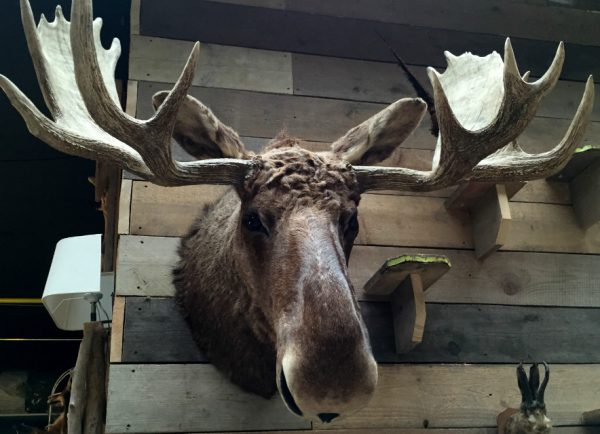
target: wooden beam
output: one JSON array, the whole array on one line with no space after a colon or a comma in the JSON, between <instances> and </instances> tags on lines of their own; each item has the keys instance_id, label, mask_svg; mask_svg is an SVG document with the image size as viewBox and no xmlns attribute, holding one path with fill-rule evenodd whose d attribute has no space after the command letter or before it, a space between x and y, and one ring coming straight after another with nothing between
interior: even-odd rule
<instances>
[{"instance_id":1,"label":"wooden beam","mask_svg":"<svg viewBox=\"0 0 600 434\"><path fill-rule=\"evenodd\" d=\"M110 363L117 363L121 362L123 341L123 327L125 318L126 298L124 297L116 296L114 299L110 339Z\"/></svg>"},{"instance_id":2,"label":"wooden beam","mask_svg":"<svg viewBox=\"0 0 600 434\"><path fill-rule=\"evenodd\" d=\"M360 230L355 245L403 246L410 247L419 246L468 249L473 248L470 220L466 212L448 213L441 198L430 197L400 196L364 194L359 209ZM523 251L582 253L600 253L600 228L592 228L586 232L580 228L570 207L550 204L528 203L513 203L511 207L512 225L504 244L504 250ZM214 202L227 187L193 186L170 188L160 187L147 183L135 183L133 187L131 218L131 233L137 235L180 236L186 233L196 215L204 204Z\"/></svg>"},{"instance_id":3,"label":"wooden beam","mask_svg":"<svg viewBox=\"0 0 600 434\"><path fill-rule=\"evenodd\" d=\"M107 417L107 433L136 432L194 432L244 429L249 430L308 428L308 424L284 409L281 399L277 396L270 401L241 392L210 365L138 365L111 365ZM521 401L514 377L514 365L381 365L379 369L379 383L372 400L365 409L331 425L314 424L319 429L417 428L426 425L430 428L468 428L495 426L497 414L509 405L516 405ZM581 421L581 409L600 405L600 397L596 392L600 387L600 365L554 365L553 370L553 381L546 394L546 402L553 403L549 413L555 425L578 425Z\"/></svg>"},{"instance_id":4,"label":"wooden beam","mask_svg":"<svg viewBox=\"0 0 600 434\"><path fill-rule=\"evenodd\" d=\"M408 254L435 254L447 256L453 265L452 272L448 273L426 292L426 302L469 303L564 306L600 307L600 287L596 282L600 281L600 255L589 255L519 252L498 252L483 261L478 261L470 250L432 249L403 247L355 246L350 257L349 272L351 280L361 299L373 298L362 291L366 283L387 259ZM119 259L116 276L116 290L118 295L145 296L172 296L174 292L171 272L177 260L177 249L179 238L168 237L122 236L120 240Z\"/></svg>"},{"instance_id":5,"label":"wooden beam","mask_svg":"<svg viewBox=\"0 0 600 434\"><path fill-rule=\"evenodd\" d=\"M410 326L401 329L407 333L406 343L413 342L413 337L422 339L421 344L408 353L398 354L396 350L396 336L394 332L394 315L390 303L360 301L360 308L368 330L375 358L380 363L517 363L524 360L529 362L545 360L551 363L600 363L600 349L588 344L600 339L600 309L532 307L427 303L427 328L416 331L411 319ZM207 362L206 356L199 351L186 324L182 318L173 298L154 298L128 297L123 339L122 363L190 363ZM163 336L160 341L155 340L158 335Z\"/></svg>"},{"instance_id":6,"label":"wooden beam","mask_svg":"<svg viewBox=\"0 0 600 434\"><path fill-rule=\"evenodd\" d=\"M174 0L170 8L165 9L159 0L146 0L139 29L143 35L266 49L369 60L390 61L390 53L374 31L375 27L393 46L403 47L402 56L409 64L428 65L440 67L445 65L443 50L458 54L468 51L484 54L502 50L505 36L443 29L434 29L405 24L386 23L354 18L342 18L285 10L278 10L201 1ZM535 77L542 75L555 53L557 44L553 41L541 41L524 38L512 38L521 71L530 70ZM599 75L600 69L600 47L571 44L568 48L563 70L563 77L570 80L585 80L589 74Z\"/></svg>"},{"instance_id":7,"label":"wooden beam","mask_svg":"<svg viewBox=\"0 0 600 434\"><path fill-rule=\"evenodd\" d=\"M549 179L555 181L568 183L573 205L574 212L581 227L586 230L595 224L600 220L600 146L595 145L593 146L585 146L576 150L568 164L558 173Z\"/></svg>"},{"instance_id":8,"label":"wooden beam","mask_svg":"<svg viewBox=\"0 0 600 434\"><path fill-rule=\"evenodd\" d=\"M391 304L393 315L395 350L397 354L403 354L410 351L422 342L425 328L426 318L426 310L423 283L421 277L418 273L411 273L409 278L404 280L402 284L396 289L392 295Z\"/></svg>"},{"instance_id":9,"label":"wooden beam","mask_svg":"<svg viewBox=\"0 0 600 434\"><path fill-rule=\"evenodd\" d=\"M128 179L123 179L121 182L121 189L119 197L118 216L117 230L117 234L120 235L129 234L130 230L130 210L131 206L132 186L132 180Z\"/></svg>"},{"instance_id":10,"label":"wooden beam","mask_svg":"<svg viewBox=\"0 0 600 434\"><path fill-rule=\"evenodd\" d=\"M270 94L250 91L193 86L188 92L211 108L221 121L235 129L241 136L252 137L274 137L285 127L288 133L303 140L322 142L332 142L352 128L387 106L387 104L280 94ZM519 138L520 145L529 152L545 152L554 144L558 144L569 127L570 119L538 117L533 119L527 129ZM168 83L139 82L137 111L138 117L146 119L155 114L151 103L153 94L159 91L171 89ZM415 132L403 143L402 147L434 150L436 140L430 135L428 122L423 122ZM586 131L582 146L595 144L600 131L600 122L591 122Z\"/></svg>"},{"instance_id":11,"label":"wooden beam","mask_svg":"<svg viewBox=\"0 0 600 434\"><path fill-rule=\"evenodd\" d=\"M292 61L290 53L204 43L200 47L201 52L193 85L220 88L247 90L285 94L292 94ZM130 79L159 82L172 84L176 82L194 45L192 41L181 41L134 35L131 39L129 63Z\"/></svg>"},{"instance_id":12,"label":"wooden beam","mask_svg":"<svg viewBox=\"0 0 600 434\"><path fill-rule=\"evenodd\" d=\"M457 0L450 6L441 4L433 0L426 0L416 4L408 0L401 0L390 3L384 0L367 1L361 0L349 4L343 0L336 0L324 2L317 0L274 0L270 1L248 0L213 0L218 2L310 13L343 18L356 18L380 22L404 24L431 28L506 35L531 39L555 41L559 40L586 45L600 45L600 33L595 25L594 2L574 1L559 1L533 0L521 2L504 2L500 0L491 0L484 3L477 0ZM582 10L576 9L577 5L583 3Z\"/></svg>"},{"instance_id":13,"label":"wooden beam","mask_svg":"<svg viewBox=\"0 0 600 434\"><path fill-rule=\"evenodd\" d=\"M254 430L309 429L310 423L294 415L286 409L282 400L277 396L269 400L242 391L212 366L206 365L111 365L109 379L109 393L106 429L106 433L145 432L159 433L164 432L184 432Z\"/></svg>"}]
</instances>

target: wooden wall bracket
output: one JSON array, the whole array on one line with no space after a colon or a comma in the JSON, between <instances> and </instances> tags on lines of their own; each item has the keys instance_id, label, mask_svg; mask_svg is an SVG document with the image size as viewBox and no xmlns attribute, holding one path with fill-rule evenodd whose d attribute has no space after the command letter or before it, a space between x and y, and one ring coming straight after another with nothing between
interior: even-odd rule
<instances>
[{"instance_id":1,"label":"wooden wall bracket","mask_svg":"<svg viewBox=\"0 0 600 434\"><path fill-rule=\"evenodd\" d=\"M426 319L426 312L424 291L428 288L450 269L451 265L447 257L439 255L405 255L387 260L380 268L367 282L364 287L365 293L370 295L389 296L392 307L395 336L396 353L401 354L411 350L422 341Z\"/></svg>"},{"instance_id":2,"label":"wooden wall bracket","mask_svg":"<svg viewBox=\"0 0 600 434\"><path fill-rule=\"evenodd\" d=\"M509 199L517 193L526 183L520 182L505 184L499 184L476 182L467 182L459 186L445 202L446 209L466 209L470 213L476 258L481 259L500 248L504 243L510 230L511 216L509 204Z\"/></svg>"},{"instance_id":3,"label":"wooden wall bracket","mask_svg":"<svg viewBox=\"0 0 600 434\"><path fill-rule=\"evenodd\" d=\"M582 414L582 421L584 425L599 426L600 426L600 409L596 409L596 410L587 411Z\"/></svg>"},{"instance_id":4,"label":"wooden wall bracket","mask_svg":"<svg viewBox=\"0 0 600 434\"><path fill-rule=\"evenodd\" d=\"M600 221L600 146L587 146L577 149L568 164L557 174L548 178L549 181L568 182L572 204L578 222L583 229L587 229Z\"/></svg>"}]
</instances>

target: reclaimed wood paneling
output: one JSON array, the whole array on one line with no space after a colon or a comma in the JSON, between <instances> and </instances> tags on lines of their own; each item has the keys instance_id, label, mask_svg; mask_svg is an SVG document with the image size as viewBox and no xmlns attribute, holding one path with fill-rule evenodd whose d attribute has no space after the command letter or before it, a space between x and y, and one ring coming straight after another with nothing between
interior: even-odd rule
<instances>
[{"instance_id":1,"label":"reclaimed wood paneling","mask_svg":"<svg viewBox=\"0 0 600 434\"><path fill-rule=\"evenodd\" d=\"M359 220L361 228L355 244L364 245L452 248L469 249L473 247L470 224L466 212L447 212L442 198L364 194L360 206ZM600 228L594 227L585 232L578 225L571 207L562 205L514 202L511 205L512 225L503 250L580 253L600 253ZM134 182L131 213L131 233L136 235L183 236L203 205L214 201L228 187L193 186L166 188L143 182Z\"/></svg>"},{"instance_id":2,"label":"reclaimed wood paneling","mask_svg":"<svg viewBox=\"0 0 600 434\"><path fill-rule=\"evenodd\" d=\"M359 219L361 228L356 244L419 246L472 248L472 241L466 213L447 213L442 199L426 197L371 195L364 195L360 205ZM212 188L205 186L188 186L181 188L162 188L149 183L135 182L133 189L133 201L131 213L131 233L137 235L180 236L184 235L204 204L212 202L221 195L226 187ZM403 214L399 216L398 209L403 209Z\"/></svg>"},{"instance_id":3,"label":"reclaimed wood paneling","mask_svg":"<svg viewBox=\"0 0 600 434\"><path fill-rule=\"evenodd\" d=\"M600 363L600 352L590 342L600 342L600 310L596 309L448 304L427 303L427 321L422 342L411 351L400 355L396 355L393 320L390 302L363 302L359 305L368 330L375 359L380 363L416 362L427 363L514 363L544 360L550 363ZM128 314L124 324L122 363L190 363L207 362L206 358L197 348L173 298L155 298L127 297Z\"/></svg>"},{"instance_id":4,"label":"reclaimed wood paneling","mask_svg":"<svg viewBox=\"0 0 600 434\"><path fill-rule=\"evenodd\" d=\"M403 254L425 253L446 255L452 263L452 269L426 291L426 302L456 303L600 307L600 255L582 255L515 252L496 252L484 261L477 261L472 250L439 250L420 248L355 246L350 259L349 274L360 299L367 299L362 291L364 285L386 259ZM116 279L116 290L118 295L172 297L174 290L171 281L171 272L177 259L176 251L180 238L133 236L121 237Z\"/></svg>"},{"instance_id":5,"label":"reclaimed wood paneling","mask_svg":"<svg viewBox=\"0 0 600 434\"><path fill-rule=\"evenodd\" d=\"M311 97L264 93L227 89L219 89L195 86L191 88L190 93L212 109L221 120L232 127L242 136L270 138L276 136L284 127L289 134L304 140L322 142L335 140L352 128L384 108L385 104ZM559 143L569 127L570 120L539 117L534 119L519 139L520 145L529 152L540 152L548 150ZM138 117L145 120L154 114L151 102L153 93L170 88L166 83L140 82L138 90ZM435 140L429 132L429 123L425 120L401 146L409 148L430 149L435 148ZM600 134L600 122L592 122L588 128L582 145L595 144Z\"/></svg>"},{"instance_id":6,"label":"reclaimed wood paneling","mask_svg":"<svg viewBox=\"0 0 600 434\"><path fill-rule=\"evenodd\" d=\"M408 0L393 1L389 0L361 0L350 2L338 0L324 2L317 0L286 0L285 9L302 12L348 18L355 18L433 28L502 35L532 39L555 41L561 40L586 45L600 46L600 31L597 25L597 15L590 11L553 7L552 2L541 5L528 5L517 2L497 0L460 0L449 3L430 0L415 2ZM563 5L571 2L555 1Z\"/></svg>"},{"instance_id":7,"label":"reclaimed wood paneling","mask_svg":"<svg viewBox=\"0 0 600 434\"><path fill-rule=\"evenodd\" d=\"M404 97L412 97L417 94L397 65L393 63L376 62L262 50L213 44L202 44L194 85L199 86L288 94L298 95L384 103L390 103ZM130 79L166 83L175 83L192 48L193 42L141 36L132 36L130 52ZM537 115L543 117L571 119L576 111L584 91L584 82L559 81L551 93L544 98ZM408 66L425 87L432 93L425 66ZM600 120L600 104L596 104L591 120Z\"/></svg>"},{"instance_id":8,"label":"reclaimed wood paneling","mask_svg":"<svg viewBox=\"0 0 600 434\"><path fill-rule=\"evenodd\" d=\"M121 189L119 198L118 213L117 234L129 234L130 209L131 205L132 185L132 180L128 179L123 179L121 182Z\"/></svg>"},{"instance_id":9,"label":"reclaimed wood paneling","mask_svg":"<svg viewBox=\"0 0 600 434\"><path fill-rule=\"evenodd\" d=\"M122 359L124 324L126 317L126 297L115 296L112 311L112 319L110 335L110 349L109 353L110 357L110 363L120 363Z\"/></svg>"},{"instance_id":10,"label":"reclaimed wood paneling","mask_svg":"<svg viewBox=\"0 0 600 434\"><path fill-rule=\"evenodd\" d=\"M380 33L395 47L403 47L403 57L408 64L444 66L443 50L455 53L472 52L478 54L487 54L494 50L502 52L505 36L421 27L402 24L376 22L364 19L331 17L309 13L251 7L202 1L173 0L167 8L163 8L160 0L145 0L141 13L140 31L142 35L266 49L369 60L390 61L391 57L389 51L376 34L375 29ZM599 75L600 70L600 47L571 44L567 44L567 54L562 75L564 79L584 81L589 74ZM557 43L520 38L512 38L522 71L530 70L536 76L542 75L553 57Z\"/></svg>"},{"instance_id":11,"label":"reclaimed wood paneling","mask_svg":"<svg viewBox=\"0 0 600 434\"><path fill-rule=\"evenodd\" d=\"M174 432L263 429L309 428L308 423L297 418L285 409L278 395L269 401L244 393L227 381L210 365L189 365L183 364L161 365L112 365L109 383L109 396L107 414L107 432ZM378 428L443 427L494 427L497 414L509 406L518 406L520 399L513 365L385 365L379 367L379 383L373 399L365 409L332 425L314 425L320 428ZM582 409L600 408L600 397L596 392L600 387L600 365L553 365L552 370L552 381L546 392L546 398L555 426L580 424Z\"/></svg>"},{"instance_id":12,"label":"reclaimed wood paneling","mask_svg":"<svg viewBox=\"0 0 600 434\"><path fill-rule=\"evenodd\" d=\"M292 62L290 53L270 51L210 44L201 44L201 51L193 84L197 86L248 90L288 94L292 94ZM130 79L169 83L175 83L178 78L193 47L194 42L172 40L134 35L131 40L129 63Z\"/></svg>"},{"instance_id":13,"label":"reclaimed wood paneling","mask_svg":"<svg viewBox=\"0 0 600 434\"><path fill-rule=\"evenodd\" d=\"M403 254L425 253L446 255L451 260L452 269L426 291L426 302L460 303L487 303L492 304L600 307L600 270L600 255L584 255L518 252L497 252L482 261L476 259L473 250L437 250L420 248L357 246L352 251L349 267L350 276L355 287L361 288L386 259Z\"/></svg>"},{"instance_id":14,"label":"reclaimed wood paneling","mask_svg":"<svg viewBox=\"0 0 600 434\"><path fill-rule=\"evenodd\" d=\"M310 422L300 419L286 409L281 399L277 396L269 400L242 391L223 376L211 365L145 365L111 365L109 378L106 429L106 433L147 432L157 433L170 432L249 430L304 429L310 428Z\"/></svg>"},{"instance_id":15,"label":"reclaimed wood paneling","mask_svg":"<svg viewBox=\"0 0 600 434\"><path fill-rule=\"evenodd\" d=\"M600 253L600 226L593 227L587 230L582 229L577 222L575 214L571 206L536 204L538 203L512 203L511 208L511 227L502 250L514 250L583 253Z\"/></svg>"}]
</instances>

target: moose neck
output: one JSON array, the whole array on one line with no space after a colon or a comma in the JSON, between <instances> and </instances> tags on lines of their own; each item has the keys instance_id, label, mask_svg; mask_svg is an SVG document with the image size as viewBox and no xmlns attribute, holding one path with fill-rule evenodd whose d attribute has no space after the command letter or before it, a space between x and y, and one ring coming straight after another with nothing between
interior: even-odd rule
<instances>
[{"instance_id":1,"label":"moose neck","mask_svg":"<svg viewBox=\"0 0 600 434\"><path fill-rule=\"evenodd\" d=\"M250 291L241 275L234 254L235 233L238 228L240 201L235 191L231 190L212 206L206 208L193 225L180 246L180 256L185 259L179 263L173 274L176 287L176 299L197 343L203 352L210 355L211 361L235 382L245 389L265 397L275 394L275 347L269 336L269 328L265 327L266 321L260 310L256 308L250 296ZM229 341L229 345L222 344Z\"/></svg>"}]
</instances>

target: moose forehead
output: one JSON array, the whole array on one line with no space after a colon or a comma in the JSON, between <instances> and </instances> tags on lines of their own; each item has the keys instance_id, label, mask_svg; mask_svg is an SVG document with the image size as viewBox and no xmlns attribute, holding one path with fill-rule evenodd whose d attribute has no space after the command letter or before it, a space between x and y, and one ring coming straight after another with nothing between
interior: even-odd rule
<instances>
[{"instance_id":1,"label":"moose forehead","mask_svg":"<svg viewBox=\"0 0 600 434\"><path fill-rule=\"evenodd\" d=\"M338 209L342 207L354 207L358 205L360 198L359 186L354 172L351 165L328 152L315 153L294 144L290 146L274 144L267 151L256 158L261 162L261 167L252 178L247 181L242 199L246 202L252 202L254 206L263 207L283 211L299 207L313 206L323 209Z\"/></svg>"}]
</instances>

